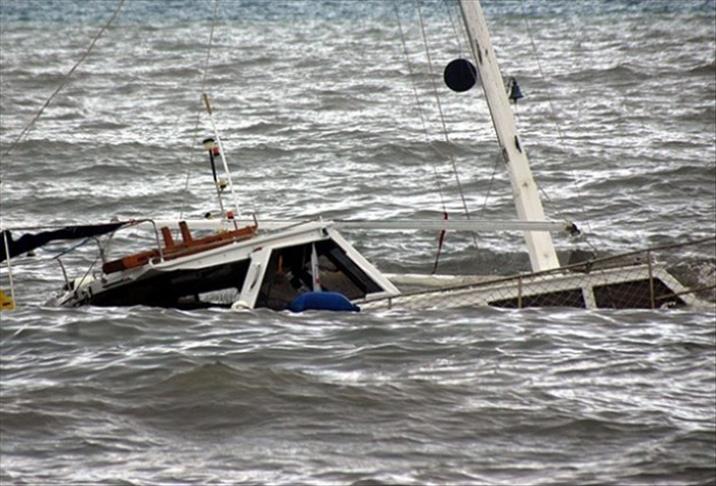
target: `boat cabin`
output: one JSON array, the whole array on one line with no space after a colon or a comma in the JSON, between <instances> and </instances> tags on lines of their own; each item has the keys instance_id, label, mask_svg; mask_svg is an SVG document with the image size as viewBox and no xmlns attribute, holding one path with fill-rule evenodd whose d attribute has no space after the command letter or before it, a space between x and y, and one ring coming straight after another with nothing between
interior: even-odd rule
<instances>
[{"instance_id":1,"label":"boat cabin","mask_svg":"<svg viewBox=\"0 0 716 486\"><path fill-rule=\"evenodd\" d=\"M145 305L189 309L217 306L221 307L287 309L297 296L316 290L339 293L351 301L371 299L399 295L398 289L358 252L328 222L309 222L273 231L260 231L255 227L236 229L198 238L193 236L186 222L180 222L181 243L175 242L170 230L164 226L160 230L164 244L151 249L103 262L101 274L67 283L65 295L60 300L63 305L89 304L103 306Z\"/></svg>"}]
</instances>

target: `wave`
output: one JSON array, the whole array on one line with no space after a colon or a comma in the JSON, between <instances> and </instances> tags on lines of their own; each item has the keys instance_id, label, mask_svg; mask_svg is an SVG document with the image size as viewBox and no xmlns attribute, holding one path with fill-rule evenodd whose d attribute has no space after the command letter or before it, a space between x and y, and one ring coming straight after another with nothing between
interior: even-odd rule
<instances>
[{"instance_id":1,"label":"wave","mask_svg":"<svg viewBox=\"0 0 716 486\"><path fill-rule=\"evenodd\" d=\"M708 76L713 80L714 76L716 73L716 61L711 61L692 68L687 71L687 73L699 76Z\"/></svg>"},{"instance_id":2,"label":"wave","mask_svg":"<svg viewBox=\"0 0 716 486\"><path fill-rule=\"evenodd\" d=\"M602 67L592 67L580 70L568 75L559 76L563 79L569 79L575 81L580 81L593 83L600 80L621 81L636 81L641 80L644 75L639 69L624 63L618 63L613 65Z\"/></svg>"}]
</instances>

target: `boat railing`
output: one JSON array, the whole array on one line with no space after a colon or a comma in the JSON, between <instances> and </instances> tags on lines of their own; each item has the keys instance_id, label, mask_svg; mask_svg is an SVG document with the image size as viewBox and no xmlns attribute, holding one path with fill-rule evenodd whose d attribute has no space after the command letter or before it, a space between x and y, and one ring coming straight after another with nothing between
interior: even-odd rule
<instances>
[{"instance_id":1,"label":"boat railing","mask_svg":"<svg viewBox=\"0 0 716 486\"><path fill-rule=\"evenodd\" d=\"M179 221L178 225L182 240L175 241L169 226L162 226L151 220L144 220L152 223L155 233L157 247L131 254L109 261L103 260L102 270L105 275L125 270L142 267L148 264L153 265L210 250L236 242L248 239L254 236L258 228L258 224L247 226L239 228L235 223L235 229L223 230L210 235L196 238L192 234L186 221ZM161 232L161 241L158 237Z\"/></svg>"},{"instance_id":2,"label":"boat railing","mask_svg":"<svg viewBox=\"0 0 716 486\"><path fill-rule=\"evenodd\" d=\"M370 307L432 307L446 307L484 305L513 308L554 306L558 307L659 308L704 303L716 304L716 236L687 242L657 246L610 256L588 258L551 270L484 279L474 282L404 292L398 296L375 299L365 304Z\"/></svg>"},{"instance_id":3,"label":"boat railing","mask_svg":"<svg viewBox=\"0 0 716 486\"><path fill-rule=\"evenodd\" d=\"M88 278L99 259L104 265L107 261L106 254L110 243L117 232L130 228L138 226L144 223L151 223L154 234L154 238L156 245L156 250L160 259L164 261L164 253L162 247L157 223L152 218L141 218L143 219L131 220L111 233L106 241L101 241L99 237L90 237L52 257L56 261L60 267L64 281L64 289L70 290L88 279ZM69 279L65 265L62 260L62 257L85 245L90 239L94 240L98 247L98 256L92 262L83 275L72 282Z\"/></svg>"}]
</instances>

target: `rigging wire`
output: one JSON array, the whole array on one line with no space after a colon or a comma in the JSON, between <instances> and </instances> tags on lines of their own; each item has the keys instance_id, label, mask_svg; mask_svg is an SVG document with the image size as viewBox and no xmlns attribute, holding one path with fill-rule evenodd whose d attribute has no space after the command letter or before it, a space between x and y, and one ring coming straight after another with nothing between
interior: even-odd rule
<instances>
[{"instance_id":1,"label":"rigging wire","mask_svg":"<svg viewBox=\"0 0 716 486\"><path fill-rule=\"evenodd\" d=\"M524 0L520 4L528 35L535 60L537 64L539 73L542 79L547 79L542 68L541 61L534 37L532 33L532 27L525 7ZM546 92L546 96L552 117L554 123L562 146L566 146L565 135L559 123L556 113L555 107L549 92ZM590 232L591 226L587 216L585 204L579 204L582 219ZM573 180L575 181L575 190L579 200L583 200L582 194L576 182L578 178L575 170L572 167L571 171ZM598 252L597 248L591 243L586 232L580 232L580 239L586 243L593 251ZM548 201L552 202L547 193L539 186L538 187ZM567 222L568 218L561 217Z\"/></svg>"},{"instance_id":2,"label":"rigging wire","mask_svg":"<svg viewBox=\"0 0 716 486\"><path fill-rule=\"evenodd\" d=\"M444 4L447 12L460 49L460 56L464 55L462 39L467 39L467 33L465 30L465 25L458 20L457 25L453 19L453 8L457 10L459 8L456 2L451 2L448 0L444 0ZM483 214L486 209L494 182L498 167L503 160L501 152L498 152L495 157L486 193L481 207L478 211L478 214ZM459 19L461 15L459 12L455 12L455 18Z\"/></svg>"},{"instance_id":3,"label":"rigging wire","mask_svg":"<svg viewBox=\"0 0 716 486\"><path fill-rule=\"evenodd\" d=\"M583 41L590 43L594 43L587 34L587 30L579 27L575 22L573 14L568 17L572 28L570 32L580 32L580 36L577 40L579 49L582 49ZM676 191L683 192L683 188L678 188L667 179L665 178L661 178L660 183L667 185ZM620 106L623 112L630 112L625 105L625 100L623 95L620 101ZM582 98L579 98L577 106L577 119L582 120L581 112L581 106L579 102ZM580 65L578 66L581 71L582 68L581 61L583 56L579 56ZM576 191L581 200L581 194L577 186ZM577 181L577 177L573 169L573 179ZM645 129L645 123L641 120L640 125ZM589 223L587 220L586 223L587 227L590 227ZM623 58L618 61L624 61ZM583 211L584 213L584 208L582 205Z\"/></svg>"},{"instance_id":4,"label":"rigging wire","mask_svg":"<svg viewBox=\"0 0 716 486\"><path fill-rule=\"evenodd\" d=\"M497 154L494 161L492 171L488 185L488 188L484 199L483 204L479 211L479 215L480 214L484 213L488 202L492 187L495 177L499 163L503 160L501 154Z\"/></svg>"},{"instance_id":5,"label":"rigging wire","mask_svg":"<svg viewBox=\"0 0 716 486\"><path fill-rule=\"evenodd\" d=\"M411 86L422 127L424 132L426 142L430 147L430 138L421 103L419 97L413 70L411 64L400 17L397 2L394 2L394 10L398 25L403 52L411 81ZM438 191L444 219L448 220L448 213L445 201L443 186L441 182L436 163L431 163ZM437 250L432 270L433 275L437 272L441 251L445 242L446 231L443 230L439 233ZM435 152L444 159L445 155L436 147L434 147Z\"/></svg>"},{"instance_id":6,"label":"rigging wire","mask_svg":"<svg viewBox=\"0 0 716 486\"><path fill-rule=\"evenodd\" d=\"M185 203L180 212L179 219L183 218L184 211L186 204L186 195L188 192L190 178L199 150L192 150L198 145L200 137L199 134L199 125L203 108L203 99L200 95L200 104L196 116L193 132L194 136L191 140L190 150L192 154L189 167L187 169L184 187ZM217 14L219 6L219 0L214 0L214 6L212 16L212 20L207 48L206 55L203 63L199 94L204 94L206 82L210 58L213 42L215 28L217 21Z\"/></svg>"},{"instance_id":7,"label":"rigging wire","mask_svg":"<svg viewBox=\"0 0 716 486\"><path fill-rule=\"evenodd\" d=\"M463 48L462 40L462 36L458 32L456 25L453 19L451 8L448 2L448 0L444 0L444 5L445 5L449 20L455 36L458 46L458 57L460 57L466 52Z\"/></svg>"},{"instance_id":8,"label":"rigging wire","mask_svg":"<svg viewBox=\"0 0 716 486\"><path fill-rule=\"evenodd\" d=\"M417 9L421 33L427 60L431 84L437 105L443 132L446 143L450 144L449 136L435 79L435 75L426 35L424 21L419 1L416 0ZM453 154L449 152L449 156L463 208L465 213L466 219L470 219L470 216L456 164ZM477 248L477 239L473 232L473 242Z\"/></svg>"},{"instance_id":9,"label":"rigging wire","mask_svg":"<svg viewBox=\"0 0 716 486\"><path fill-rule=\"evenodd\" d=\"M398 26L401 43L409 75L411 82L411 86L415 100L417 109L425 137L427 143L429 144L430 140L429 133L425 119L422 106L420 102L415 80L414 71L410 60L401 20L397 2L394 2L394 11ZM436 164L432 163L432 165L443 213L448 213L445 202L444 191L439 175ZM445 155L436 148L435 149L441 157Z\"/></svg>"},{"instance_id":10,"label":"rigging wire","mask_svg":"<svg viewBox=\"0 0 716 486\"><path fill-rule=\"evenodd\" d=\"M542 79L547 79L542 68L542 64L532 31L532 27L523 1L520 3L523 14L523 19L525 23L527 32L535 60L537 64L539 74ZM548 90L545 94L556 129L562 146L566 146L565 135L558 121L554 104ZM540 191L549 202L552 203L551 199L544 189L538 185ZM585 216L586 212L584 205L580 205L583 218L588 227L589 224ZM576 187L578 197L581 201L582 198L578 187ZM572 168L573 179L577 180L576 174ZM563 218L566 222L568 218Z\"/></svg>"},{"instance_id":11,"label":"rigging wire","mask_svg":"<svg viewBox=\"0 0 716 486\"><path fill-rule=\"evenodd\" d=\"M97 33L92 40L88 48L63 78L59 85L51 95L47 99L38 111L30 121L24 128L12 143L8 149L3 153L3 157L8 156L11 152L29 132L57 94L66 86L69 81L71 76L80 65L86 59L93 49L96 43L102 35L109 27L118 15L122 8L126 0L119 0L117 7L110 18L102 28Z\"/></svg>"}]
</instances>

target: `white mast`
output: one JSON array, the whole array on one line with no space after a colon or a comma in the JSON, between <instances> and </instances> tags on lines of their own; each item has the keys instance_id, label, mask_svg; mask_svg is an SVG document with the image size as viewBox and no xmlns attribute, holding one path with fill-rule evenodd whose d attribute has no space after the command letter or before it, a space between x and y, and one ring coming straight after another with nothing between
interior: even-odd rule
<instances>
[{"instance_id":1,"label":"white mast","mask_svg":"<svg viewBox=\"0 0 716 486\"><path fill-rule=\"evenodd\" d=\"M503 157L506 164L511 182L518 218L523 221L545 221L545 216L538 190L532 175L526 153L517 133L514 117L510 107L497 59L493 49L483 11L478 0L459 0L471 48L477 67ZM560 267L549 232L524 232L532 268L534 272Z\"/></svg>"}]
</instances>

